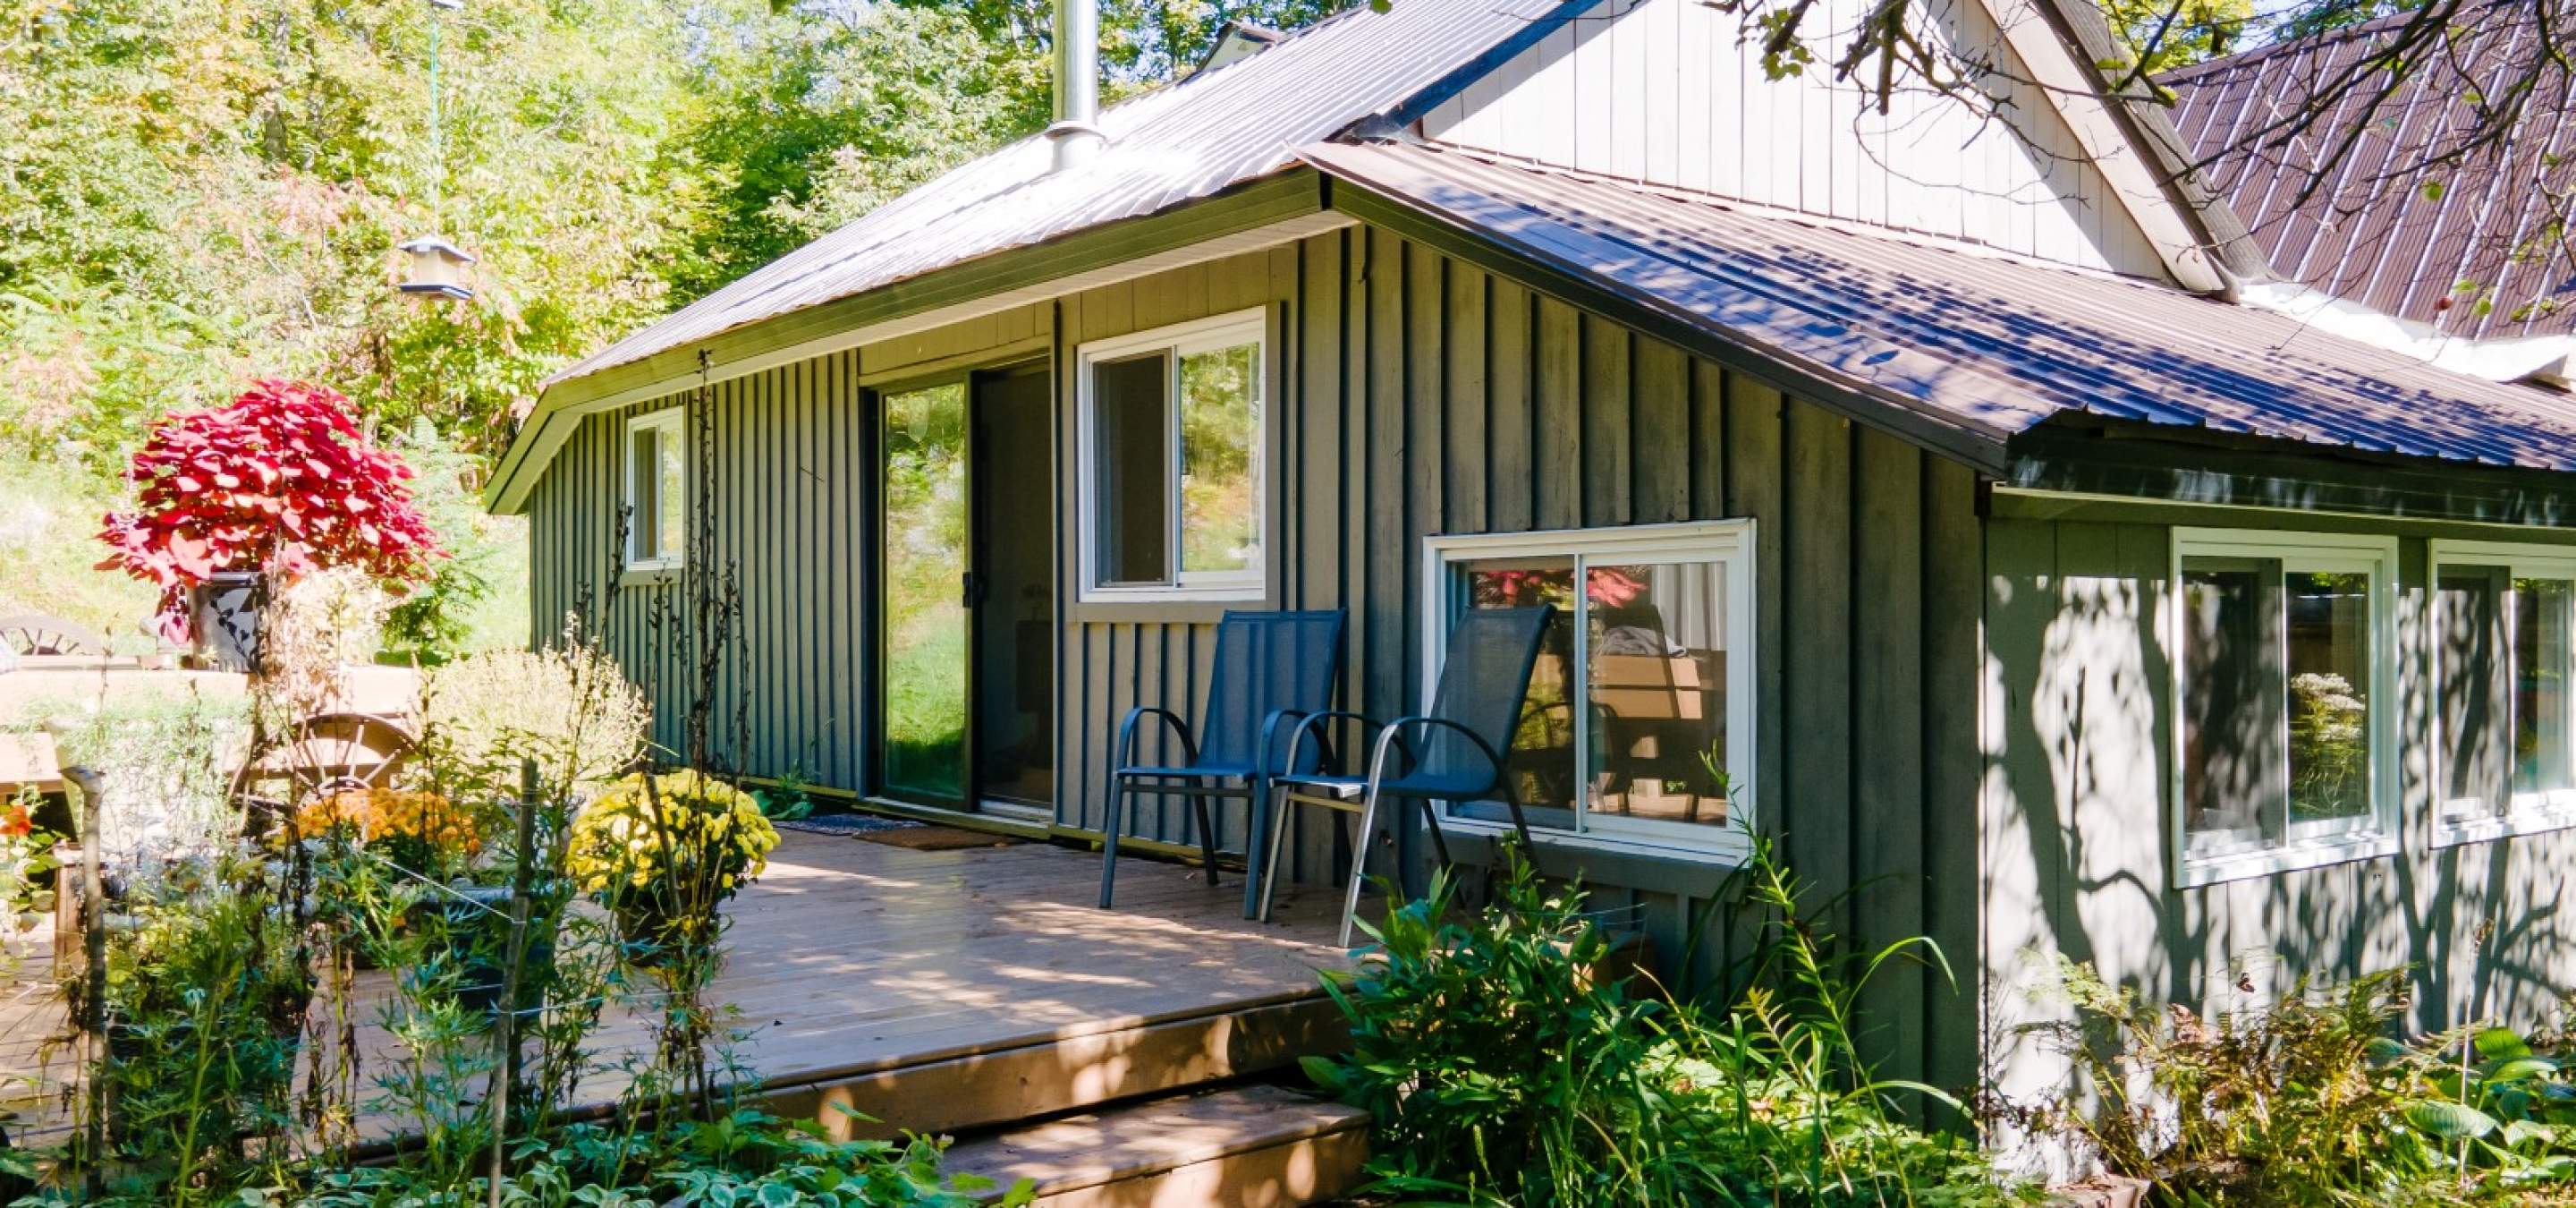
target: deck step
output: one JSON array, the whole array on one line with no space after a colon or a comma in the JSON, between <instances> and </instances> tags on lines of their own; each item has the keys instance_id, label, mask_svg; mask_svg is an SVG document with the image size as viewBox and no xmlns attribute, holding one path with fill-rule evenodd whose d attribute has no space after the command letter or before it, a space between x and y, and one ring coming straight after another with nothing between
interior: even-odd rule
<instances>
[{"instance_id":1,"label":"deck step","mask_svg":"<svg viewBox=\"0 0 2576 1208\"><path fill-rule=\"evenodd\" d=\"M955 1134L1124 1101L1157 1096L1290 1067L1302 1056L1338 1053L1348 1048L1348 1025L1336 1006L1319 991L1163 1018L1140 1018L1072 1035L1038 1036L964 1052L931 1055L882 1068L847 1071L766 1091L768 1109L784 1116L814 1118L836 1137L891 1138L904 1131L926 1135Z\"/></svg>"},{"instance_id":2,"label":"deck step","mask_svg":"<svg viewBox=\"0 0 2576 1208\"><path fill-rule=\"evenodd\" d=\"M1343 1197L1359 1187L1367 1151L1367 1112L1273 1086L1251 1085L1188 1093L1047 1121L960 1143L949 1151L946 1169L983 1175L996 1181L987 1199L998 1199L1021 1178L1033 1182L1042 1208L1196 1208L1219 1204L1242 1208L1298 1208Z\"/></svg>"}]
</instances>

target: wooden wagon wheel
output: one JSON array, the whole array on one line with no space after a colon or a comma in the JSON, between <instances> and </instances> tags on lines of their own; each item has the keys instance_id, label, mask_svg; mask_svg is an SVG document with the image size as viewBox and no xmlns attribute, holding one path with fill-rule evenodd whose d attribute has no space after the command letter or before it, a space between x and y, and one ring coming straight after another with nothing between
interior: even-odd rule
<instances>
[{"instance_id":1,"label":"wooden wagon wheel","mask_svg":"<svg viewBox=\"0 0 2576 1208\"><path fill-rule=\"evenodd\" d=\"M104 639L92 630L61 618L37 613L0 613L0 645L22 655L69 655L102 656L107 652Z\"/></svg>"},{"instance_id":2,"label":"wooden wagon wheel","mask_svg":"<svg viewBox=\"0 0 2576 1208\"><path fill-rule=\"evenodd\" d=\"M277 814L300 809L307 803L332 793L386 786L417 744L401 724L379 715L349 712L315 713L297 725L287 740L242 770L234 780L233 795L246 809Z\"/></svg>"}]
</instances>

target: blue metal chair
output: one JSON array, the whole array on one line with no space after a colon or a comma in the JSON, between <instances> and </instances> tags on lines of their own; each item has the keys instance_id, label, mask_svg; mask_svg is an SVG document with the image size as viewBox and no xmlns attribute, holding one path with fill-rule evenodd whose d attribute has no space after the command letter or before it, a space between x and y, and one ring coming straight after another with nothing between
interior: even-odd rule
<instances>
[{"instance_id":1,"label":"blue metal chair","mask_svg":"<svg viewBox=\"0 0 2576 1208\"><path fill-rule=\"evenodd\" d=\"M1347 948L1381 800L1388 796L1419 801L1441 863L1451 863L1435 803L1479 800L1502 790L1525 852L1531 840L1519 797L1507 774L1507 762L1538 653L1556 611L1552 606L1469 610L1453 625L1433 701L1427 713L1396 718L1380 727L1361 715L1346 712L1314 713L1298 722L1290 733L1285 772L1273 778L1283 800L1272 812L1265 861L1259 874L1259 917L1269 920L1290 805L1310 805L1359 815L1359 837L1353 851L1340 942ZM1353 720L1378 732L1365 776L1310 772L1302 747L1305 739L1333 720Z\"/></svg>"},{"instance_id":2,"label":"blue metal chair","mask_svg":"<svg viewBox=\"0 0 2576 1208\"><path fill-rule=\"evenodd\" d=\"M1208 801L1241 798L1249 803L1244 914L1249 919L1257 908L1258 875L1271 777L1286 770L1312 770L1328 751L1307 752L1304 764L1281 758L1289 723L1329 710L1342 667L1345 612L1336 609L1291 612L1227 611L1219 624L1214 664L1198 729L1168 709L1141 705L1130 709L1121 725L1107 782L1104 858L1099 906L1112 907L1119 841L1130 797L1137 795L1180 795L1190 799L1209 886L1217 885L1215 834ZM1138 763L1139 726L1148 716L1159 719L1179 740L1182 758L1175 764L1151 765Z\"/></svg>"}]
</instances>

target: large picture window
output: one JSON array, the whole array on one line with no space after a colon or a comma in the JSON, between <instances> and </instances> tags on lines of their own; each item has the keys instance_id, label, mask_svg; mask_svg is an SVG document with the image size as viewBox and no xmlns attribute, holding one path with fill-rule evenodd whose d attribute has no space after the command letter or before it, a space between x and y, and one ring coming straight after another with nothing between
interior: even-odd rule
<instances>
[{"instance_id":1,"label":"large picture window","mask_svg":"<svg viewBox=\"0 0 2576 1208\"><path fill-rule=\"evenodd\" d=\"M2396 843L2393 741L2396 706L2392 683L2394 543L2392 539L2180 529L2175 531L2174 670L2178 752L2173 825L2178 884L2192 885L2394 852Z\"/></svg>"},{"instance_id":2,"label":"large picture window","mask_svg":"<svg viewBox=\"0 0 2576 1208\"><path fill-rule=\"evenodd\" d=\"M1517 795L1532 828L1581 842L1740 856L1753 798L1753 564L1750 520L1563 532L1436 537L1427 540L1426 677L1437 678L1450 625L1466 610L1549 604L1559 609L1554 627L1543 642L1510 749L1504 791ZM1509 825L1508 805L1499 800L1454 805L1450 817L1469 827Z\"/></svg>"},{"instance_id":3,"label":"large picture window","mask_svg":"<svg viewBox=\"0 0 2576 1208\"><path fill-rule=\"evenodd\" d=\"M1266 317L1257 310L1085 345L1079 351L1085 599L1153 598L1260 599L1266 594L1265 503L1267 404Z\"/></svg>"},{"instance_id":4,"label":"large picture window","mask_svg":"<svg viewBox=\"0 0 2576 1208\"><path fill-rule=\"evenodd\" d=\"M2576 708L2570 698L2570 678L2576 671L2576 550L2469 542L2432 542L2436 611L2433 619L2440 798L2435 837L2438 843L2465 842L2576 824Z\"/></svg>"},{"instance_id":5,"label":"large picture window","mask_svg":"<svg viewBox=\"0 0 2576 1208\"><path fill-rule=\"evenodd\" d=\"M625 441L626 566L633 570L664 570L678 567L683 561L686 538L685 514L687 505L684 407L671 407L634 419L627 426Z\"/></svg>"}]
</instances>

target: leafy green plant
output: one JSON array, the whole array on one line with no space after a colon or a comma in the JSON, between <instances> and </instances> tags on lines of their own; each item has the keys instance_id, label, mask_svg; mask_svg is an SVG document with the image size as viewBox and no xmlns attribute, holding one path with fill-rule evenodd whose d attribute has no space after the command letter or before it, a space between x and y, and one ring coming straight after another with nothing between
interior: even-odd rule
<instances>
[{"instance_id":1,"label":"leafy green plant","mask_svg":"<svg viewBox=\"0 0 2576 1208\"><path fill-rule=\"evenodd\" d=\"M2323 991L2302 983L2267 1008L2209 1016L2181 1005L2152 1003L2132 989L2108 984L2088 967L2069 964L2060 977L2076 1016L2038 1029L2077 1058L2078 1084L2036 1116L2042 1127L2082 1144L2115 1173L2150 1181L2154 1202L2165 1205L2391 1205L2519 1202L2542 1193L2561 1202L2576 1190L2576 1085L2561 1062L2509 1028L2475 1026L2408 1039L2396 1035L2405 1000L2404 970L2374 973Z\"/></svg>"},{"instance_id":2,"label":"leafy green plant","mask_svg":"<svg viewBox=\"0 0 2576 1208\"><path fill-rule=\"evenodd\" d=\"M104 1058L91 1072L106 1085L105 1162L117 1187L173 1205L214 1202L208 1189L255 1163L282 1159L282 1147L256 1143L281 1137L293 1126L291 1092L305 1015L315 986L291 924L262 893L236 885L229 874L181 898L128 904L133 925L112 929L107 946ZM73 981L70 1004L77 1017L88 1010L82 983Z\"/></svg>"},{"instance_id":3,"label":"leafy green plant","mask_svg":"<svg viewBox=\"0 0 2576 1208\"><path fill-rule=\"evenodd\" d=\"M774 822L798 821L811 816L816 808L809 791L811 783L801 766L791 766L778 777L772 785L756 790L754 794L764 815Z\"/></svg>"},{"instance_id":4,"label":"leafy green plant","mask_svg":"<svg viewBox=\"0 0 2576 1208\"><path fill-rule=\"evenodd\" d=\"M1479 1205L1978 1205L2016 1202L1970 1142L1913 1127L1897 1110L1903 1093L1949 1102L1932 1088L1874 1078L1855 1043L1855 1004L1870 975L1889 962L1937 952L1926 940L1903 941L1854 964L1834 955L1836 940L1804 914L1805 890L1759 836L1740 896L1759 916L1767 951L1757 983L1724 1009L1635 997L1618 977L1613 942L1582 915L1580 889L1551 890L1515 858L1492 909L1462 918L1451 881L1437 876L1427 897L1392 911L1361 974L1328 987L1352 1024L1353 1048L1348 1057L1307 1061L1316 1082L1375 1114L1377 1190L1405 1197L1439 1197Z\"/></svg>"}]
</instances>

